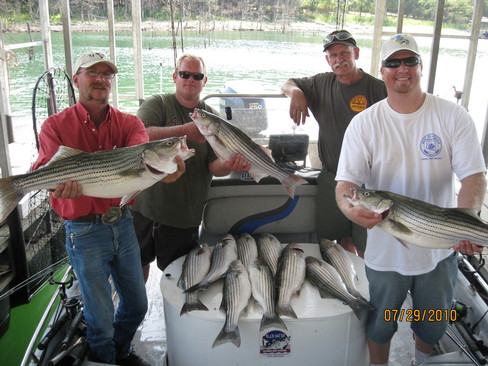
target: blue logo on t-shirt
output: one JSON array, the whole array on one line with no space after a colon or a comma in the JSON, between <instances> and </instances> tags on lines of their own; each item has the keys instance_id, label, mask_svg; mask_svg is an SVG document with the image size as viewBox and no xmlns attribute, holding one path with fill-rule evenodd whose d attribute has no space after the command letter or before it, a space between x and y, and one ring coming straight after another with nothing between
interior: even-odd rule
<instances>
[{"instance_id":1,"label":"blue logo on t-shirt","mask_svg":"<svg viewBox=\"0 0 488 366\"><path fill-rule=\"evenodd\" d=\"M430 158L434 157L440 154L440 153L442 149L442 143L440 138L436 135L432 133L427 135L423 137L420 144L420 148L423 154Z\"/></svg>"}]
</instances>

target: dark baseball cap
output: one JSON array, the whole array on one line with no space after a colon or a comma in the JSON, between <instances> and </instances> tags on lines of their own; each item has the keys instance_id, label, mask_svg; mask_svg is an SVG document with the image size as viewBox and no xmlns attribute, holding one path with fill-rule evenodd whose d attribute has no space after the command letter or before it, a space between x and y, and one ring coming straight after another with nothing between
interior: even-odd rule
<instances>
[{"instance_id":1,"label":"dark baseball cap","mask_svg":"<svg viewBox=\"0 0 488 366\"><path fill-rule=\"evenodd\" d=\"M324 40L323 47L324 45L324 53L327 49L327 48L334 44L341 44L349 46L357 47L356 41L353 37L348 31L344 30L338 30L333 32L332 32L325 37Z\"/></svg>"}]
</instances>

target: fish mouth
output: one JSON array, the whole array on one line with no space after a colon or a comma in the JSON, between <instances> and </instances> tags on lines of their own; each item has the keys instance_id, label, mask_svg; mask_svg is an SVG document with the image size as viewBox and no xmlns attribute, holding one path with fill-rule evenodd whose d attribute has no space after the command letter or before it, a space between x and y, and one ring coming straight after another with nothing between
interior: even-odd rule
<instances>
[{"instance_id":1,"label":"fish mouth","mask_svg":"<svg viewBox=\"0 0 488 366\"><path fill-rule=\"evenodd\" d=\"M152 173L158 175L162 175L167 173L160 171L156 169L150 165L149 166L146 162L145 164L146 168Z\"/></svg>"},{"instance_id":2,"label":"fish mouth","mask_svg":"<svg viewBox=\"0 0 488 366\"><path fill-rule=\"evenodd\" d=\"M190 116L193 120L198 119L199 116L199 112L198 108L195 108L193 112Z\"/></svg>"},{"instance_id":3,"label":"fish mouth","mask_svg":"<svg viewBox=\"0 0 488 366\"><path fill-rule=\"evenodd\" d=\"M187 152L194 154L195 152L196 151L192 148L190 149L187 144L187 136L185 135L181 137L179 142L180 146L179 147L183 153L189 153Z\"/></svg>"}]
</instances>

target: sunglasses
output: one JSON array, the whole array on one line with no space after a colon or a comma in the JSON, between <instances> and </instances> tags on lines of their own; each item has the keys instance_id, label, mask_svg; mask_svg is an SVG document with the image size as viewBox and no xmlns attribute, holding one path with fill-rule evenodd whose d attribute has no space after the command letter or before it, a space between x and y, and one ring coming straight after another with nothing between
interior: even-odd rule
<instances>
[{"instance_id":1,"label":"sunglasses","mask_svg":"<svg viewBox=\"0 0 488 366\"><path fill-rule=\"evenodd\" d=\"M185 71L179 71L178 74L181 78L186 79L190 79L188 78L193 77L194 80L199 81L204 80L202 79L206 76L202 73L193 73Z\"/></svg>"},{"instance_id":2,"label":"sunglasses","mask_svg":"<svg viewBox=\"0 0 488 366\"><path fill-rule=\"evenodd\" d=\"M402 62L408 67L412 67L417 65L421 62L420 58L416 57L406 57L408 58L398 59L389 59L382 62L382 66L388 68L399 68Z\"/></svg>"},{"instance_id":3,"label":"sunglasses","mask_svg":"<svg viewBox=\"0 0 488 366\"><path fill-rule=\"evenodd\" d=\"M350 33L346 31L341 31L336 33L327 35L324 40L324 47L325 47L329 44L334 41L340 41L351 40L351 43L357 44L356 43L354 39Z\"/></svg>"}]
</instances>

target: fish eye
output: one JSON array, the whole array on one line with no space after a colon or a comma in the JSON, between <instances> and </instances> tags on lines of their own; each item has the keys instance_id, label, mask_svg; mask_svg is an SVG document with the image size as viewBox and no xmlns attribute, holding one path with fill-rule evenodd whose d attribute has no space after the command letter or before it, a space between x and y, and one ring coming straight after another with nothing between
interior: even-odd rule
<instances>
[{"instance_id":1,"label":"fish eye","mask_svg":"<svg viewBox=\"0 0 488 366\"><path fill-rule=\"evenodd\" d=\"M370 192L364 192L365 197L366 196L369 196L370 194Z\"/></svg>"},{"instance_id":2,"label":"fish eye","mask_svg":"<svg viewBox=\"0 0 488 366\"><path fill-rule=\"evenodd\" d=\"M167 144L168 146L172 146L174 144L173 141L168 141Z\"/></svg>"}]
</instances>

